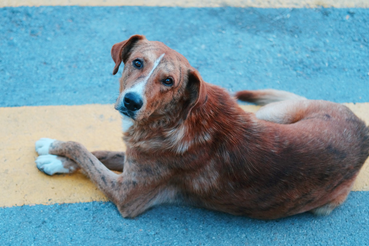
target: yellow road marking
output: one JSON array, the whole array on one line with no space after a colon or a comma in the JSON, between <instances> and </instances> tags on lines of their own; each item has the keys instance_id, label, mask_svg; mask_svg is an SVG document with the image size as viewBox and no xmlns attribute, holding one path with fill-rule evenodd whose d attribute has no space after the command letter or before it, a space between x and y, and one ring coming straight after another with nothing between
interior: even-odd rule
<instances>
[{"instance_id":1,"label":"yellow road marking","mask_svg":"<svg viewBox=\"0 0 369 246\"><path fill-rule=\"evenodd\" d=\"M52 0L54 1L46 0L0 0L0 7L19 6L67 6L71 5L90 6L161 6L176 7L174 6L183 7L220 7L224 6L239 7L277 8L309 8L324 7L347 8L369 8L369 0L271 0L267 1L263 0L200 0L202 1L194 0L138 0L134 1L128 0Z\"/></svg>"},{"instance_id":2,"label":"yellow road marking","mask_svg":"<svg viewBox=\"0 0 369 246\"><path fill-rule=\"evenodd\" d=\"M121 123L119 114L114 110L112 105L83 105L81 106L51 106L8 108L0 108L0 162L0 189L2 193L0 200L0 207L4 207L37 204L70 203L96 201L106 201L106 197L82 174L48 176L38 171L34 162L37 156L34 147L35 141L42 137L48 137L61 140L73 140L82 143L90 150L126 150L121 138ZM368 159L355 184L354 190L362 190L369 191L369 161ZM360 104L347 104L357 115L369 123L369 102ZM241 106L248 111L256 111L259 107L253 106Z\"/></svg>"}]
</instances>

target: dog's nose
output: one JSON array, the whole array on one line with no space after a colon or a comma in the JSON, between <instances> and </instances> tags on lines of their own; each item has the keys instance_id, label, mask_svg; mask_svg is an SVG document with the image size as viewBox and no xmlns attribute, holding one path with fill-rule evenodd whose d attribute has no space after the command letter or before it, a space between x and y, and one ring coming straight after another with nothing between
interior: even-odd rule
<instances>
[{"instance_id":1,"label":"dog's nose","mask_svg":"<svg viewBox=\"0 0 369 246\"><path fill-rule=\"evenodd\" d=\"M135 93L130 92L126 94L123 100L124 104L124 105L128 110L132 111L136 111L140 109L142 107L143 103L140 97L140 96Z\"/></svg>"}]
</instances>

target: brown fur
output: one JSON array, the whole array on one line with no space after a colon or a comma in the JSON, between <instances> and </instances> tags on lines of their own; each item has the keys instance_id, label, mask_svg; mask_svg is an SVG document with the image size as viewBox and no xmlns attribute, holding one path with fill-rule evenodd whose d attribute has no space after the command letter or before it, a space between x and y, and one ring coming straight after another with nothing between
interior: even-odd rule
<instances>
[{"instance_id":1,"label":"brown fur","mask_svg":"<svg viewBox=\"0 0 369 246\"><path fill-rule=\"evenodd\" d=\"M112 56L115 63L114 74L122 61L126 64L120 82L120 93L131 87L142 77L147 74L156 58L165 53L164 58L147 83L145 95L146 99L145 103L136 116L134 123L124 134L123 138L127 146L126 153L95 152L93 156L80 143L55 141L49 148L50 154L67 157L86 172L89 177L107 196L117 207L124 217L134 217L155 205L165 202L174 202L184 200L198 206L238 215L244 215L261 219L273 219L310 211L319 214L327 214L345 200L358 173L369 154L369 128L345 106L325 101L296 100L268 104L259 116L242 110L237 103L225 90L203 81L200 75L183 56L161 43L148 41L142 36L136 35L112 47ZM140 70L135 69L131 64L136 57L143 58L147 66ZM167 87L159 82L170 75L175 81L173 87ZM247 91L247 95L237 94L238 98L248 99L253 92ZM107 169L120 170L119 165L123 168L122 174L116 174ZM251 97L257 101L258 94L256 91ZM278 116L269 114L278 111ZM119 97L116 106L122 101ZM269 96L263 92L264 98Z\"/></svg>"}]
</instances>

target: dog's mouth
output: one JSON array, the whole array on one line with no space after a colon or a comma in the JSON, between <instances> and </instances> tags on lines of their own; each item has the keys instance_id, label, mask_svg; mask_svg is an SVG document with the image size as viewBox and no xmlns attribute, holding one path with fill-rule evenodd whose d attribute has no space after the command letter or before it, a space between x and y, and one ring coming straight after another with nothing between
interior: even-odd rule
<instances>
[{"instance_id":1,"label":"dog's mouth","mask_svg":"<svg viewBox=\"0 0 369 246\"><path fill-rule=\"evenodd\" d=\"M133 120L135 120L135 113L128 111L120 111L120 113L126 116L127 116Z\"/></svg>"},{"instance_id":2,"label":"dog's mouth","mask_svg":"<svg viewBox=\"0 0 369 246\"><path fill-rule=\"evenodd\" d=\"M135 120L136 113L128 110L123 106L118 106L120 107L115 107L115 109L119 111L123 116L126 116L132 119L133 120Z\"/></svg>"}]
</instances>

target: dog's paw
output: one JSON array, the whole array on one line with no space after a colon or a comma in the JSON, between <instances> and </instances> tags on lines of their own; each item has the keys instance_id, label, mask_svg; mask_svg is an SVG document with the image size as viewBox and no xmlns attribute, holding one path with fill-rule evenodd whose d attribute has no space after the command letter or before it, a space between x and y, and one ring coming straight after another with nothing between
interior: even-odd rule
<instances>
[{"instance_id":1,"label":"dog's paw","mask_svg":"<svg viewBox=\"0 0 369 246\"><path fill-rule=\"evenodd\" d=\"M45 155L41 155L35 160L38 169L48 175L53 175L57 173L71 173L76 169L74 168L65 168L63 164L63 157L59 157L55 155L51 155L47 154Z\"/></svg>"},{"instance_id":2,"label":"dog's paw","mask_svg":"<svg viewBox=\"0 0 369 246\"><path fill-rule=\"evenodd\" d=\"M53 139L46 138L42 138L36 142L35 147L36 152L40 155L48 155L49 153L49 149L51 145L55 140Z\"/></svg>"}]
</instances>

